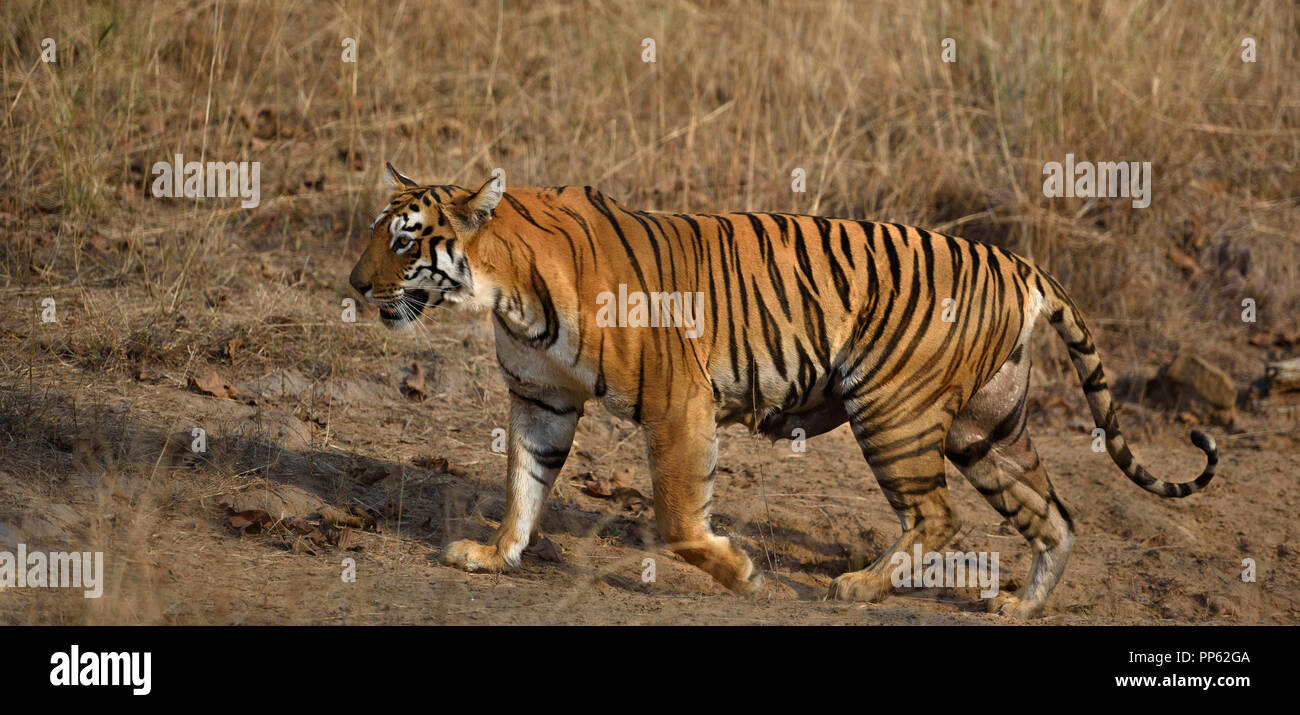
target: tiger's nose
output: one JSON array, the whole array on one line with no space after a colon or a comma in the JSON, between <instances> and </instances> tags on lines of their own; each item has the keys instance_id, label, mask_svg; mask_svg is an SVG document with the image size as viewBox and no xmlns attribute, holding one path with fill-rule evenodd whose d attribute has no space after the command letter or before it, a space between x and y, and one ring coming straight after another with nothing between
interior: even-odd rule
<instances>
[{"instance_id":1,"label":"tiger's nose","mask_svg":"<svg viewBox=\"0 0 1300 715\"><path fill-rule=\"evenodd\" d=\"M354 268L349 277L350 284L357 293L363 297L366 297L367 292L372 286L364 280Z\"/></svg>"},{"instance_id":2,"label":"tiger's nose","mask_svg":"<svg viewBox=\"0 0 1300 715\"><path fill-rule=\"evenodd\" d=\"M367 283L357 277L353 276L350 279L350 284L357 293L363 297L367 297L367 292L370 290L371 286Z\"/></svg>"}]
</instances>

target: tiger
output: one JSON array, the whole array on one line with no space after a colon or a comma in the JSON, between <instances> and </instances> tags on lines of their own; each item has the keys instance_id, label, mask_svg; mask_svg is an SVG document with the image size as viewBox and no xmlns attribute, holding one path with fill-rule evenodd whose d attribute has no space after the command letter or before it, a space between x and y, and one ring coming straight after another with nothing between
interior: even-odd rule
<instances>
[{"instance_id":1,"label":"tiger","mask_svg":"<svg viewBox=\"0 0 1300 715\"><path fill-rule=\"evenodd\" d=\"M752 596L761 591L764 577L740 548L711 528L719 427L735 423L774 440L818 436L848 422L869 468L901 524L901 534L872 564L832 579L827 598L878 603L899 590L890 579L894 555L940 551L961 528L946 486L945 459L1028 541L1034 557L1022 587L987 599L987 611L1024 619L1039 617L1062 574L1076 533L1074 523L1048 476L1026 429L1032 328L1044 316L1065 343L1109 457L1131 482L1156 495L1178 499L1203 490L1215 475L1219 452L1212 438L1197 430L1189 436L1208 462L1196 480L1176 484L1158 479L1136 462L1121 432L1101 360L1080 311L1058 281L1028 259L998 246L893 223L780 213L683 214L633 210L591 187L505 188L495 176L475 191L451 185L420 185L388 165L395 194L371 226L371 235L348 279L353 289L377 307L383 325L408 330L427 308L439 306L489 313L509 404L505 511L489 543L460 539L445 546L442 563L471 572L500 572L520 567L524 550L538 539L539 514L569 454L578 422L590 399L643 428L648 448L655 526L670 550L738 594ZM659 325L610 318L610 296L637 293L661 305Z\"/></svg>"}]
</instances>

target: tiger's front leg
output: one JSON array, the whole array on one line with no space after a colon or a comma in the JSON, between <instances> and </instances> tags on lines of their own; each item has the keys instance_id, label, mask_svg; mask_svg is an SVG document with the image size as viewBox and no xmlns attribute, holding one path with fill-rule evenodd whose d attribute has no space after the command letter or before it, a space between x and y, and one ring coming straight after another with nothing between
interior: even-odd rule
<instances>
[{"instance_id":1,"label":"tiger's front leg","mask_svg":"<svg viewBox=\"0 0 1300 715\"><path fill-rule=\"evenodd\" d=\"M512 389L510 393L511 404L507 472L507 503L505 513L497 532L488 544L480 544L468 539L457 540L446 548L443 559L445 564L473 572L478 571L499 572L519 566L522 553L534 535L544 500L549 493L569 453L580 412L571 399L553 394L540 398L525 397Z\"/></svg>"},{"instance_id":2,"label":"tiger's front leg","mask_svg":"<svg viewBox=\"0 0 1300 715\"><path fill-rule=\"evenodd\" d=\"M687 561L710 574L725 587L741 595L754 596L760 592L764 581L748 556L724 537L713 534L710 522L717 453L716 429L711 398L707 393L698 399L686 399L668 407L665 415L647 425L657 529L670 549Z\"/></svg>"}]
</instances>

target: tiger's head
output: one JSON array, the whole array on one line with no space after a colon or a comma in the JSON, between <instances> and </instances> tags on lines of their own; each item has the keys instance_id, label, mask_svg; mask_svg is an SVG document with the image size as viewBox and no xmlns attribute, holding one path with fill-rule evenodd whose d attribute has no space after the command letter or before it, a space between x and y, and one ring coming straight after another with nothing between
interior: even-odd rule
<instances>
[{"instance_id":1,"label":"tiger's head","mask_svg":"<svg viewBox=\"0 0 1300 715\"><path fill-rule=\"evenodd\" d=\"M474 279L465 248L490 219L504 192L497 178L490 179L475 193L452 187L421 186L399 173L388 163L387 168L392 181L399 189L370 227L371 238L349 277L350 284L362 297L378 306L383 325L392 329L406 329L416 321L427 306L464 303L474 296Z\"/></svg>"}]
</instances>

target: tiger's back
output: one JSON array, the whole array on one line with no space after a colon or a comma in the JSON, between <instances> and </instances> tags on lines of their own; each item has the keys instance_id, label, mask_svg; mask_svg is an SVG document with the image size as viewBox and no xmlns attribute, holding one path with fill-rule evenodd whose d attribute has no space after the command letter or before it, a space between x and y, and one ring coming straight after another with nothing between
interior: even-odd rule
<instances>
[{"instance_id":1,"label":"tiger's back","mask_svg":"<svg viewBox=\"0 0 1300 715\"><path fill-rule=\"evenodd\" d=\"M587 367L593 397L605 397L614 385L614 404L636 420L669 412L683 390L710 389L721 422L740 422L778 438L790 436L785 426L840 399L874 392L887 383L909 397L896 409L931 403L953 390L973 394L1021 341L1024 326L1039 310L1031 298L1038 278L1029 262L1001 249L897 224L768 213L693 215L629 211L591 188L512 190L493 221L523 221L534 233L526 246L503 247L504 253L527 253L527 272L514 278L532 284L553 303L535 311L567 318L548 327L544 342ZM602 309L636 309L639 295L647 317L615 326ZM652 308L665 303L686 316L685 325L654 318ZM917 319L891 324L887 318L901 312ZM984 312L962 310L966 306L985 305Z\"/></svg>"}]
</instances>

